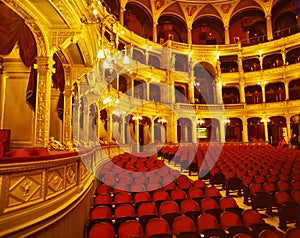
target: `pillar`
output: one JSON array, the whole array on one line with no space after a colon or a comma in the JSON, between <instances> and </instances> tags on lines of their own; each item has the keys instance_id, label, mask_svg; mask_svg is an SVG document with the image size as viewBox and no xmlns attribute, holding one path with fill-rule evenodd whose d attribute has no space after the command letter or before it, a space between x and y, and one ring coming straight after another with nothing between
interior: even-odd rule
<instances>
[{"instance_id":1,"label":"pillar","mask_svg":"<svg viewBox=\"0 0 300 238\"><path fill-rule=\"evenodd\" d=\"M107 129L108 141L110 142L112 141L113 133L113 123L112 116L113 110L110 108L106 108L107 114Z\"/></svg>"},{"instance_id":2,"label":"pillar","mask_svg":"<svg viewBox=\"0 0 300 238\"><path fill-rule=\"evenodd\" d=\"M230 37L229 30L229 26L225 26L225 44L230 44Z\"/></svg>"},{"instance_id":3,"label":"pillar","mask_svg":"<svg viewBox=\"0 0 300 238\"><path fill-rule=\"evenodd\" d=\"M265 137L265 141L268 142L268 125L267 118L265 118L264 123L264 127Z\"/></svg>"},{"instance_id":4,"label":"pillar","mask_svg":"<svg viewBox=\"0 0 300 238\"><path fill-rule=\"evenodd\" d=\"M193 143L197 143L197 130L196 132L197 128L197 125L196 118L192 118L191 123L192 121L192 129L191 127L192 131L192 141Z\"/></svg>"},{"instance_id":5,"label":"pillar","mask_svg":"<svg viewBox=\"0 0 300 238\"><path fill-rule=\"evenodd\" d=\"M153 42L157 42L157 22L154 22L153 25Z\"/></svg>"},{"instance_id":6,"label":"pillar","mask_svg":"<svg viewBox=\"0 0 300 238\"><path fill-rule=\"evenodd\" d=\"M2 57L0 57L0 129L3 129L4 127L4 115L5 97L6 81L6 77L3 74L3 65L4 61Z\"/></svg>"},{"instance_id":7,"label":"pillar","mask_svg":"<svg viewBox=\"0 0 300 238\"><path fill-rule=\"evenodd\" d=\"M136 147L136 151L139 152L140 152L140 148L139 137L139 121L137 118L135 121L135 133Z\"/></svg>"},{"instance_id":8,"label":"pillar","mask_svg":"<svg viewBox=\"0 0 300 238\"><path fill-rule=\"evenodd\" d=\"M127 117L123 116L121 118L121 143L124 144L126 143L126 135L127 137L125 129L126 125L126 118Z\"/></svg>"},{"instance_id":9,"label":"pillar","mask_svg":"<svg viewBox=\"0 0 300 238\"><path fill-rule=\"evenodd\" d=\"M72 125L72 86L70 85L65 85L64 96L64 102L63 121L63 143L67 144L67 142L71 142L73 140Z\"/></svg>"},{"instance_id":10,"label":"pillar","mask_svg":"<svg viewBox=\"0 0 300 238\"><path fill-rule=\"evenodd\" d=\"M36 98L35 119L34 146L39 147L47 147L49 139L50 121L50 114L51 86L52 78L51 80L52 73L49 69L48 60L50 59L47 57L36 57L36 61L38 69L37 70L38 75L37 84Z\"/></svg>"},{"instance_id":11,"label":"pillar","mask_svg":"<svg viewBox=\"0 0 300 238\"><path fill-rule=\"evenodd\" d=\"M152 119L151 122L151 141L152 145L155 141L154 142L155 129L154 131L155 127L154 129L155 122L154 124L154 119Z\"/></svg>"},{"instance_id":12,"label":"pillar","mask_svg":"<svg viewBox=\"0 0 300 238\"><path fill-rule=\"evenodd\" d=\"M290 117L286 117L286 121L287 127L285 139L288 144L290 143L292 134L291 129Z\"/></svg>"},{"instance_id":13,"label":"pillar","mask_svg":"<svg viewBox=\"0 0 300 238\"><path fill-rule=\"evenodd\" d=\"M124 15L125 9L121 7L120 10L120 14L119 12L120 16L119 14L119 20L120 24L124 26Z\"/></svg>"},{"instance_id":14,"label":"pillar","mask_svg":"<svg viewBox=\"0 0 300 238\"><path fill-rule=\"evenodd\" d=\"M241 79L241 81L239 83L240 100L240 103L245 103L245 91L244 86L245 88L244 83L244 79Z\"/></svg>"},{"instance_id":15,"label":"pillar","mask_svg":"<svg viewBox=\"0 0 300 238\"><path fill-rule=\"evenodd\" d=\"M217 103L219 104L223 104L222 95L222 85L221 81L217 80L216 79L217 85L216 84L217 96Z\"/></svg>"},{"instance_id":16,"label":"pillar","mask_svg":"<svg viewBox=\"0 0 300 238\"><path fill-rule=\"evenodd\" d=\"M267 15L266 18L266 23L267 33L267 37L268 41L271 41L273 39L273 35L272 24L271 15Z\"/></svg>"},{"instance_id":17,"label":"pillar","mask_svg":"<svg viewBox=\"0 0 300 238\"><path fill-rule=\"evenodd\" d=\"M285 100L289 100L289 83L288 82L284 82L285 90Z\"/></svg>"},{"instance_id":18,"label":"pillar","mask_svg":"<svg viewBox=\"0 0 300 238\"><path fill-rule=\"evenodd\" d=\"M187 36L187 44L190 45L192 44L192 27L188 27Z\"/></svg>"},{"instance_id":19,"label":"pillar","mask_svg":"<svg viewBox=\"0 0 300 238\"><path fill-rule=\"evenodd\" d=\"M148 102L150 99L149 100L150 96L150 84L148 83L146 83L146 98Z\"/></svg>"},{"instance_id":20,"label":"pillar","mask_svg":"<svg viewBox=\"0 0 300 238\"><path fill-rule=\"evenodd\" d=\"M247 119L244 119L243 117L242 124L243 127L242 130L243 128L242 133L242 141L244 142L248 142L248 126Z\"/></svg>"},{"instance_id":21,"label":"pillar","mask_svg":"<svg viewBox=\"0 0 300 238\"><path fill-rule=\"evenodd\" d=\"M220 123L220 142L224 143L225 141L226 129L225 124L226 126L225 119L227 118L221 118Z\"/></svg>"},{"instance_id":22,"label":"pillar","mask_svg":"<svg viewBox=\"0 0 300 238\"><path fill-rule=\"evenodd\" d=\"M262 98L264 104L266 101L265 89L265 85L263 84L261 85L262 91Z\"/></svg>"}]
</instances>

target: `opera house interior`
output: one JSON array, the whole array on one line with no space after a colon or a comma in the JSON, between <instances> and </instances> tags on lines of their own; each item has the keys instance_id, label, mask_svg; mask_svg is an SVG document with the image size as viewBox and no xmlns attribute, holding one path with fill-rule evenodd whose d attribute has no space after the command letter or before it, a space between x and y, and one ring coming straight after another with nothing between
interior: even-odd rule
<instances>
[{"instance_id":1,"label":"opera house interior","mask_svg":"<svg viewBox=\"0 0 300 238\"><path fill-rule=\"evenodd\" d=\"M300 238L300 0L0 0L0 237L143 238L198 238L202 237L239 238Z\"/></svg>"}]
</instances>

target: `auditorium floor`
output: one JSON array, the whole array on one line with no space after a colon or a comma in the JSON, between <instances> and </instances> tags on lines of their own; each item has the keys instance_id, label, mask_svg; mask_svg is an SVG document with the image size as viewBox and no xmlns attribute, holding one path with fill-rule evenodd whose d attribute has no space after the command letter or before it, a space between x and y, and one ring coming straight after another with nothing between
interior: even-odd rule
<instances>
[{"instance_id":1,"label":"auditorium floor","mask_svg":"<svg viewBox=\"0 0 300 238\"><path fill-rule=\"evenodd\" d=\"M266 223L273 225L275 227L284 234L286 233L278 228L279 223L279 219L276 208L275 207L272 211L274 215L273 216L266 214L266 212L262 210L258 210L261 215L262 213L263 218L265 219ZM251 205L249 206L245 205L243 202L243 197L239 197L233 193L229 195L232 196L237 202L240 208L245 209L251 209ZM187 171L184 171L181 173L187 175L190 179L195 180L197 180L199 175L193 174L190 176L189 176ZM172 168L180 171L180 167L176 167L172 164L168 164L167 161L166 162L167 165ZM220 189L222 196L227 196L225 195L225 191L224 189L223 191L221 186L215 186ZM288 228L293 227L295 227L295 224L288 224ZM206 181L205 181L209 186L209 182L207 179Z\"/></svg>"}]
</instances>

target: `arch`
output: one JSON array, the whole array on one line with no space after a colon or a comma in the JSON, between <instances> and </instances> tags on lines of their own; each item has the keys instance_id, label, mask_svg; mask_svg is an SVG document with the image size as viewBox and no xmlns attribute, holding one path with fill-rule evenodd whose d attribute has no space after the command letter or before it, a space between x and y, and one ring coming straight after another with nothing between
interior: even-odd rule
<instances>
[{"instance_id":1,"label":"arch","mask_svg":"<svg viewBox=\"0 0 300 238\"><path fill-rule=\"evenodd\" d=\"M187 118L179 118L177 121L177 138L178 142L192 142L192 123L191 119Z\"/></svg>"},{"instance_id":2,"label":"arch","mask_svg":"<svg viewBox=\"0 0 300 238\"><path fill-rule=\"evenodd\" d=\"M291 49L287 51L286 56L286 64L291 64L298 63L300 60L300 48L294 48L296 49Z\"/></svg>"},{"instance_id":3,"label":"arch","mask_svg":"<svg viewBox=\"0 0 300 238\"><path fill-rule=\"evenodd\" d=\"M214 118L202 118L198 120L197 125L198 138L198 142L213 142L220 141L220 123L218 119Z\"/></svg>"},{"instance_id":4,"label":"arch","mask_svg":"<svg viewBox=\"0 0 300 238\"><path fill-rule=\"evenodd\" d=\"M143 99L147 99L147 97L146 82L144 80L138 79L134 79L134 90L133 88L134 93L134 97L136 98Z\"/></svg>"},{"instance_id":5,"label":"arch","mask_svg":"<svg viewBox=\"0 0 300 238\"><path fill-rule=\"evenodd\" d=\"M194 22L192 26L192 43L195 44L203 45L220 44L224 44L225 39L224 32L224 25L222 21L218 18L213 16L204 16L197 18Z\"/></svg>"},{"instance_id":6,"label":"arch","mask_svg":"<svg viewBox=\"0 0 300 238\"><path fill-rule=\"evenodd\" d=\"M258 71L262 68L260 68L260 63L259 58L247 58L242 61L243 69L244 72Z\"/></svg>"},{"instance_id":7,"label":"arch","mask_svg":"<svg viewBox=\"0 0 300 238\"><path fill-rule=\"evenodd\" d=\"M136 34L138 35L149 39L151 33L152 36L152 33L153 21L150 10L148 9L140 3L139 4L132 2L128 2L125 7L126 11L124 15L124 26L128 29L132 31Z\"/></svg>"},{"instance_id":8,"label":"arch","mask_svg":"<svg viewBox=\"0 0 300 238\"><path fill-rule=\"evenodd\" d=\"M260 85L251 85L253 86L249 86L245 87L245 100L247 104L254 104L261 103L263 102L262 89Z\"/></svg>"},{"instance_id":9,"label":"arch","mask_svg":"<svg viewBox=\"0 0 300 238\"><path fill-rule=\"evenodd\" d=\"M225 136L225 141L228 142L242 142L242 133L243 127L242 120L239 118L229 118L229 122L225 125L226 129Z\"/></svg>"},{"instance_id":10,"label":"arch","mask_svg":"<svg viewBox=\"0 0 300 238\"><path fill-rule=\"evenodd\" d=\"M282 54L278 53L273 54L269 55L268 55L263 58L263 69L268 69L277 67L281 67L283 64Z\"/></svg>"},{"instance_id":11,"label":"arch","mask_svg":"<svg viewBox=\"0 0 300 238\"><path fill-rule=\"evenodd\" d=\"M296 79L298 80L294 80L289 83L289 100L295 100L300 99L300 79Z\"/></svg>"},{"instance_id":12,"label":"arch","mask_svg":"<svg viewBox=\"0 0 300 238\"><path fill-rule=\"evenodd\" d=\"M234 87L223 87L222 90L222 95L223 103L226 104L236 104L240 102L240 98L239 97L240 93L238 88Z\"/></svg>"},{"instance_id":13,"label":"arch","mask_svg":"<svg viewBox=\"0 0 300 238\"><path fill-rule=\"evenodd\" d=\"M265 15L264 11L260 8L246 8L236 11L232 16L229 23L230 29L229 28L230 36L230 42L235 44L235 38L238 37L241 41L242 45L256 44L258 43L267 41L266 34L267 30L266 29L266 22Z\"/></svg>"},{"instance_id":14,"label":"arch","mask_svg":"<svg viewBox=\"0 0 300 238\"><path fill-rule=\"evenodd\" d=\"M167 13L168 14L162 14L159 18L158 20L157 33L158 42L163 43L167 41L167 40L171 40L181 42L187 42L187 26L184 20L180 17L176 15Z\"/></svg>"},{"instance_id":15,"label":"arch","mask_svg":"<svg viewBox=\"0 0 300 238\"><path fill-rule=\"evenodd\" d=\"M277 146L278 146L280 141L285 139L287 131L287 129L286 118L282 116L273 116L268 119L268 140L272 145Z\"/></svg>"},{"instance_id":16,"label":"arch","mask_svg":"<svg viewBox=\"0 0 300 238\"><path fill-rule=\"evenodd\" d=\"M280 82L276 82L278 83L270 83L266 85L265 90L266 98L266 102L277 102L284 101L286 98L285 92L285 88L284 83Z\"/></svg>"},{"instance_id":17,"label":"arch","mask_svg":"<svg viewBox=\"0 0 300 238\"><path fill-rule=\"evenodd\" d=\"M165 143L167 139L167 132L166 134L167 126L167 121L162 117L156 117L154 120L154 142L157 143L161 143L161 142Z\"/></svg>"},{"instance_id":18,"label":"arch","mask_svg":"<svg viewBox=\"0 0 300 238\"><path fill-rule=\"evenodd\" d=\"M247 119L248 127L247 125L248 131L248 141L251 142L265 141L265 135L264 124L262 120L262 118L258 117L252 117Z\"/></svg>"},{"instance_id":19,"label":"arch","mask_svg":"<svg viewBox=\"0 0 300 238\"><path fill-rule=\"evenodd\" d=\"M150 92L149 99L150 101L159 102L161 101L161 90L159 85L158 84L150 83L149 86L149 94Z\"/></svg>"},{"instance_id":20,"label":"arch","mask_svg":"<svg viewBox=\"0 0 300 238\"><path fill-rule=\"evenodd\" d=\"M195 101L196 103L205 104L213 104L215 101L216 96L215 91L215 85L214 76L216 72L215 68L209 63L205 62L201 62L201 63L196 64L193 69L194 74L195 78L195 88L194 93Z\"/></svg>"}]
</instances>

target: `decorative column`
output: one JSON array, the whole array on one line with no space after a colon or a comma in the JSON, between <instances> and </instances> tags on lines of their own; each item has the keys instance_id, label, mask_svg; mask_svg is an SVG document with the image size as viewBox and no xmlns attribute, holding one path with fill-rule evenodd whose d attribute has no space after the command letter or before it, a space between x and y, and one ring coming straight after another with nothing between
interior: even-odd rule
<instances>
[{"instance_id":1,"label":"decorative column","mask_svg":"<svg viewBox=\"0 0 300 238\"><path fill-rule=\"evenodd\" d=\"M156 141L154 139L155 133L155 129L154 131L155 127L154 129L155 122L154 124L154 117L151 121L151 142L152 144Z\"/></svg>"},{"instance_id":2,"label":"decorative column","mask_svg":"<svg viewBox=\"0 0 300 238\"><path fill-rule=\"evenodd\" d=\"M52 74L50 70L49 71L48 57L37 57L36 59L38 76L37 83L36 99L35 118L34 145L34 146L39 147L47 147L49 139L50 120L50 116L51 84L51 78Z\"/></svg>"},{"instance_id":3,"label":"decorative column","mask_svg":"<svg viewBox=\"0 0 300 238\"><path fill-rule=\"evenodd\" d=\"M284 45L281 50L282 57L283 63L283 65L286 65L286 51Z\"/></svg>"},{"instance_id":4,"label":"decorative column","mask_svg":"<svg viewBox=\"0 0 300 238\"><path fill-rule=\"evenodd\" d=\"M196 117L191 119L192 125L192 141L193 143L197 143L197 135L196 131L197 127Z\"/></svg>"},{"instance_id":5,"label":"decorative column","mask_svg":"<svg viewBox=\"0 0 300 238\"><path fill-rule=\"evenodd\" d=\"M287 115L285 115L287 127L286 132L285 139L288 144L289 144L292 136L291 125L290 121L290 117Z\"/></svg>"},{"instance_id":6,"label":"decorative column","mask_svg":"<svg viewBox=\"0 0 300 238\"><path fill-rule=\"evenodd\" d=\"M135 133L136 147L136 151L139 152L140 152L140 148L139 137L139 119L136 119L135 122Z\"/></svg>"},{"instance_id":7,"label":"decorative column","mask_svg":"<svg viewBox=\"0 0 300 238\"><path fill-rule=\"evenodd\" d=\"M146 98L148 102L150 99L149 100L150 96L150 84L148 83L146 83Z\"/></svg>"},{"instance_id":8,"label":"decorative column","mask_svg":"<svg viewBox=\"0 0 300 238\"><path fill-rule=\"evenodd\" d=\"M284 83L285 89L285 100L289 100L289 82L285 81Z\"/></svg>"},{"instance_id":9,"label":"decorative column","mask_svg":"<svg viewBox=\"0 0 300 238\"><path fill-rule=\"evenodd\" d=\"M265 137L265 141L268 142L269 141L268 138L268 123L267 118L266 118L263 123L264 123L264 127Z\"/></svg>"},{"instance_id":10,"label":"decorative column","mask_svg":"<svg viewBox=\"0 0 300 238\"><path fill-rule=\"evenodd\" d=\"M124 16L125 8L121 7L120 9L119 16L119 20L120 24L124 26Z\"/></svg>"},{"instance_id":11,"label":"decorative column","mask_svg":"<svg viewBox=\"0 0 300 238\"><path fill-rule=\"evenodd\" d=\"M245 91L244 86L245 88L244 83L244 78L241 78L240 82L239 83L240 100L240 103L245 103Z\"/></svg>"},{"instance_id":12,"label":"decorative column","mask_svg":"<svg viewBox=\"0 0 300 238\"><path fill-rule=\"evenodd\" d=\"M67 144L65 143L72 141L72 82L71 77L70 66L68 65L64 65L65 81L64 100L63 122L63 143Z\"/></svg>"},{"instance_id":13,"label":"decorative column","mask_svg":"<svg viewBox=\"0 0 300 238\"><path fill-rule=\"evenodd\" d=\"M187 31L188 29L187 34L187 44L190 45L192 44L192 27L188 27Z\"/></svg>"},{"instance_id":14,"label":"decorative column","mask_svg":"<svg viewBox=\"0 0 300 238\"><path fill-rule=\"evenodd\" d=\"M125 139L127 135L126 134L126 129L125 131L126 123L126 117L123 115L121 118L121 143L124 144L126 143L126 139Z\"/></svg>"},{"instance_id":15,"label":"decorative column","mask_svg":"<svg viewBox=\"0 0 300 238\"><path fill-rule=\"evenodd\" d=\"M267 34L267 38L270 42L273 38L272 24L271 15L267 15L266 18L266 22Z\"/></svg>"},{"instance_id":16,"label":"decorative column","mask_svg":"<svg viewBox=\"0 0 300 238\"><path fill-rule=\"evenodd\" d=\"M220 123L220 142L224 143L225 141L226 129L225 124L226 126L226 121L225 123L226 118L221 118Z\"/></svg>"},{"instance_id":17,"label":"decorative column","mask_svg":"<svg viewBox=\"0 0 300 238\"><path fill-rule=\"evenodd\" d=\"M218 79L216 80L217 84L216 86L217 94L217 103L219 104L223 104L222 95L222 82Z\"/></svg>"},{"instance_id":18,"label":"decorative column","mask_svg":"<svg viewBox=\"0 0 300 238\"><path fill-rule=\"evenodd\" d=\"M153 42L157 42L157 22L153 22Z\"/></svg>"},{"instance_id":19,"label":"decorative column","mask_svg":"<svg viewBox=\"0 0 300 238\"><path fill-rule=\"evenodd\" d=\"M111 108L106 108L107 114L107 127L108 141L110 142L112 141L113 129L113 122L112 117L113 109Z\"/></svg>"},{"instance_id":20,"label":"decorative column","mask_svg":"<svg viewBox=\"0 0 300 238\"><path fill-rule=\"evenodd\" d=\"M225 27L225 44L230 44L230 37L229 30L229 26L225 26L224 29Z\"/></svg>"},{"instance_id":21,"label":"decorative column","mask_svg":"<svg viewBox=\"0 0 300 238\"><path fill-rule=\"evenodd\" d=\"M82 112L83 120L82 118L83 123L83 127L81 131L80 138L82 141L83 142L88 142L89 138L89 126L90 126L89 122L90 106L88 102L87 96L85 96L81 99L83 100L83 105L84 105L82 109L81 108Z\"/></svg>"},{"instance_id":22,"label":"decorative column","mask_svg":"<svg viewBox=\"0 0 300 238\"><path fill-rule=\"evenodd\" d=\"M4 112L5 94L6 82L6 78L3 74L3 65L4 61L2 57L0 57L0 129L3 129L4 127Z\"/></svg>"},{"instance_id":23,"label":"decorative column","mask_svg":"<svg viewBox=\"0 0 300 238\"><path fill-rule=\"evenodd\" d=\"M265 84L263 84L261 85L262 93L262 98L264 104L266 101L265 88Z\"/></svg>"},{"instance_id":24,"label":"decorative column","mask_svg":"<svg viewBox=\"0 0 300 238\"><path fill-rule=\"evenodd\" d=\"M245 142L249 142L248 139L248 126L247 119L244 117L243 116L242 123L243 128L242 133L242 141Z\"/></svg>"}]
</instances>

